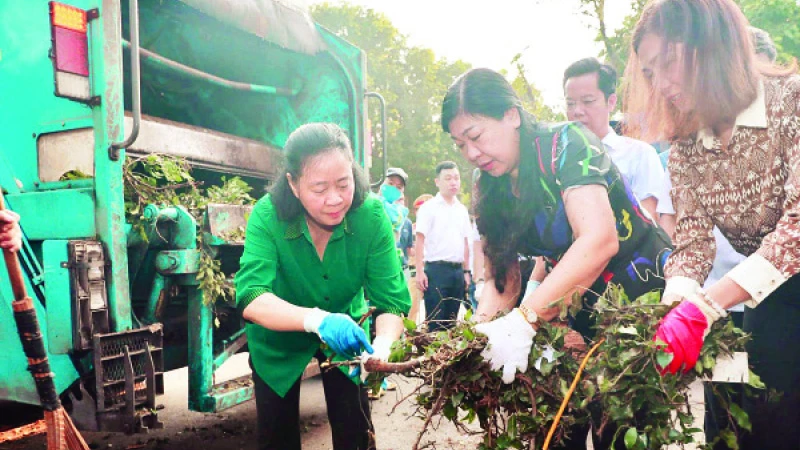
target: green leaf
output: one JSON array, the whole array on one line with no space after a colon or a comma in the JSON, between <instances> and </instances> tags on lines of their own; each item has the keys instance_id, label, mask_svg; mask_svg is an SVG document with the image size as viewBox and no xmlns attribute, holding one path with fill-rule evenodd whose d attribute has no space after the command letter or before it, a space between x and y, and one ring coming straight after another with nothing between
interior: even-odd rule
<instances>
[{"instance_id":1,"label":"green leaf","mask_svg":"<svg viewBox=\"0 0 800 450\"><path fill-rule=\"evenodd\" d=\"M474 331L470 328L465 328L463 332L463 334L466 339L470 341L472 341L475 339L475 335Z\"/></svg>"},{"instance_id":2,"label":"green leaf","mask_svg":"<svg viewBox=\"0 0 800 450\"><path fill-rule=\"evenodd\" d=\"M716 364L716 361L714 357L709 353L708 353L703 356L702 361L704 368L708 370L713 369Z\"/></svg>"},{"instance_id":3,"label":"green leaf","mask_svg":"<svg viewBox=\"0 0 800 450\"><path fill-rule=\"evenodd\" d=\"M747 431L751 431L752 427L748 414L743 410L736 404L731 402L729 405L731 415L733 416L739 426Z\"/></svg>"},{"instance_id":4,"label":"green leaf","mask_svg":"<svg viewBox=\"0 0 800 450\"><path fill-rule=\"evenodd\" d=\"M443 413L444 417L450 420L452 420L456 418L457 414L457 408L450 403L449 402L444 405L442 413Z\"/></svg>"},{"instance_id":5,"label":"green leaf","mask_svg":"<svg viewBox=\"0 0 800 450\"><path fill-rule=\"evenodd\" d=\"M507 433L510 439L515 439L517 438L517 423L516 416L511 416L508 421L507 429Z\"/></svg>"},{"instance_id":6,"label":"green leaf","mask_svg":"<svg viewBox=\"0 0 800 450\"><path fill-rule=\"evenodd\" d=\"M661 299L661 293L657 291L652 291L640 296L636 299L637 303L651 305L656 305L660 303Z\"/></svg>"},{"instance_id":7,"label":"green leaf","mask_svg":"<svg viewBox=\"0 0 800 450\"><path fill-rule=\"evenodd\" d=\"M749 371L749 376L748 385L755 388L760 389L766 389L766 385L763 383L758 375L751 371Z\"/></svg>"},{"instance_id":8,"label":"green leaf","mask_svg":"<svg viewBox=\"0 0 800 450\"><path fill-rule=\"evenodd\" d=\"M734 450L739 450L738 440L734 432L728 429L720 431L719 436L721 440L725 442L729 449Z\"/></svg>"},{"instance_id":9,"label":"green leaf","mask_svg":"<svg viewBox=\"0 0 800 450\"><path fill-rule=\"evenodd\" d=\"M694 368L697 374L702 375L704 368L703 362L702 360L698 360L695 365Z\"/></svg>"},{"instance_id":10,"label":"green leaf","mask_svg":"<svg viewBox=\"0 0 800 450\"><path fill-rule=\"evenodd\" d=\"M624 436L624 441L626 448L631 449L635 448L638 440L638 436L636 428L629 428L626 432Z\"/></svg>"},{"instance_id":11,"label":"green leaf","mask_svg":"<svg viewBox=\"0 0 800 450\"><path fill-rule=\"evenodd\" d=\"M408 318L403 318L403 322L405 330L408 332L412 332L416 330L417 326L416 322Z\"/></svg>"},{"instance_id":12,"label":"green leaf","mask_svg":"<svg viewBox=\"0 0 800 450\"><path fill-rule=\"evenodd\" d=\"M464 392L457 392L451 396L451 403L456 407L460 406L463 400L464 396Z\"/></svg>"},{"instance_id":13,"label":"green leaf","mask_svg":"<svg viewBox=\"0 0 800 450\"><path fill-rule=\"evenodd\" d=\"M636 328L632 326L627 326L629 327L620 327L617 331L621 334L625 334L629 335L638 336L639 334Z\"/></svg>"},{"instance_id":14,"label":"green leaf","mask_svg":"<svg viewBox=\"0 0 800 450\"><path fill-rule=\"evenodd\" d=\"M661 351L656 354L656 361L658 365L662 368L666 368L672 361L675 356L671 353Z\"/></svg>"}]
</instances>

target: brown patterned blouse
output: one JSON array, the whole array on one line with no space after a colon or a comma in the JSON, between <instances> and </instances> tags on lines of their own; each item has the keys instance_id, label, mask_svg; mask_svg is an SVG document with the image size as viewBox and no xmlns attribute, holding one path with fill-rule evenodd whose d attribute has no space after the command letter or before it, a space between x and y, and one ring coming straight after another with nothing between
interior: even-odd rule
<instances>
[{"instance_id":1,"label":"brown patterned blouse","mask_svg":"<svg viewBox=\"0 0 800 450\"><path fill-rule=\"evenodd\" d=\"M720 141L707 130L700 130L694 140L674 141L668 165L673 186L671 193L676 212L675 249L665 268L667 283L665 297L673 293L684 298L700 287L710 271L716 250L712 226L717 225L736 250L749 257L727 275L753 297L746 305L754 307L789 278L800 271L800 75L784 77L765 77L755 102L738 116L728 148L723 150Z\"/></svg>"}]
</instances>

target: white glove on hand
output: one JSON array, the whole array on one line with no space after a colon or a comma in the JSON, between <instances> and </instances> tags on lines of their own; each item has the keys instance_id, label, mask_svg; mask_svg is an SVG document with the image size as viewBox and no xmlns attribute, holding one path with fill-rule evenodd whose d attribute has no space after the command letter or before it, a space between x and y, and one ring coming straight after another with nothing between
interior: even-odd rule
<instances>
[{"instance_id":1,"label":"white glove on hand","mask_svg":"<svg viewBox=\"0 0 800 450\"><path fill-rule=\"evenodd\" d=\"M364 365L367 359L378 359L385 362L388 361L391 351L391 347L394 341L390 338L385 336L377 336L372 343L372 347L374 351L372 354L367 353L366 351L362 353L361 357L360 376L363 383L369 374Z\"/></svg>"},{"instance_id":2,"label":"white glove on hand","mask_svg":"<svg viewBox=\"0 0 800 450\"><path fill-rule=\"evenodd\" d=\"M487 348L480 354L484 359L490 362L492 370L502 370L502 379L504 383L509 384L513 382L517 370L524 373L528 367L530 352L536 332L533 328L524 318L521 312L516 308L508 314L498 319L476 325L475 330L489 337Z\"/></svg>"},{"instance_id":3,"label":"white glove on hand","mask_svg":"<svg viewBox=\"0 0 800 450\"><path fill-rule=\"evenodd\" d=\"M484 282L477 282L475 288L474 295L476 302L479 302L484 288Z\"/></svg>"}]
</instances>

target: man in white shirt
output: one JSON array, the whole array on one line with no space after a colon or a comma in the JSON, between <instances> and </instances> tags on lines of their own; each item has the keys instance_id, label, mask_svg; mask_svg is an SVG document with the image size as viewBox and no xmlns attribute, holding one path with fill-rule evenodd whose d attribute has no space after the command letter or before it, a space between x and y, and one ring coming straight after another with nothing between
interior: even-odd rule
<instances>
[{"instance_id":1,"label":"man in white shirt","mask_svg":"<svg viewBox=\"0 0 800 450\"><path fill-rule=\"evenodd\" d=\"M617 134L609 125L610 116L617 104L616 86L617 82L617 73L611 66L601 63L595 58L585 58L570 65L564 73L563 86L565 92L568 120L580 122L601 139L608 153L642 207L649 214L653 221L657 220L656 207L663 184L664 173L656 150L648 143Z\"/></svg>"},{"instance_id":2,"label":"man in white shirt","mask_svg":"<svg viewBox=\"0 0 800 450\"><path fill-rule=\"evenodd\" d=\"M423 294L429 331L449 328L454 324L460 304L465 298L465 288L471 281L471 274L468 268L469 258L469 238L471 234L471 226L467 208L456 198L461 189L460 174L457 165L449 160L437 165L435 183L439 192L434 198L424 203L417 213L415 248L418 262L422 262L424 268L418 267L417 284Z\"/></svg>"}]
</instances>

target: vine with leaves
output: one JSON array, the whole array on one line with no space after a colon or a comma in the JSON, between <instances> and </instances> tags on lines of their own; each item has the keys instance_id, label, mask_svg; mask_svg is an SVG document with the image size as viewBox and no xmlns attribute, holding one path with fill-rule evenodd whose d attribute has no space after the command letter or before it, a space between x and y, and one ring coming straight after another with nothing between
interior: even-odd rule
<instances>
[{"instance_id":1,"label":"vine with leaves","mask_svg":"<svg viewBox=\"0 0 800 450\"><path fill-rule=\"evenodd\" d=\"M467 426L477 420L483 439L480 450L557 448L569 435L574 425L591 423L595 434L614 429L613 439L631 450L698 444L694 435L702 431L694 427L687 394L688 386L698 379L710 378L718 357L743 350L748 337L729 321L714 323L694 369L684 374L662 376L658 368L669 364L673 356L663 350L665 343L655 339L655 330L670 307L660 304L660 294L651 293L630 302L621 288L612 285L595 305L593 314L596 322L597 353L587 355L587 345L582 336L558 322L542 324L534 339L527 371L517 374L512 384L503 384L500 373L492 370L481 354L487 343L486 337L476 332L469 316L448 331L428 332L410 321L406 321L406 337L395 344L388 364L368 360L365 366L371 372L400 373L423 381L416 390L401 401L413 398L424 424L413 449L428 448L436 443L423 441L424 433L440 419L450 420L463 433L476 433ZM719 438L736 447L736 433L750 426L747 414L730 398L721 398L730 422ZM757 390L765 387L751 371L749 387ZM581 359L587 359L586 371L579 374ZM555 423L551 442L545 447L551 427ZM568 397L563 417L557 412ZM573 393L569 387L577 377L578 381ZM377 373L371 373L373 384L380 378ZM562 317L569 308L562 303Z\"/></svg>"},{"instance_id":2,"label":"vine with leaves","mask_svg":"<svg viewBox=\"0 0 800 450\"><path fill-rule=\"evenodd\" d=\"M212 304L218 299L231 301L235 296L234 287L222 271L219 261L215 259L201 232L204 224L206 206L211 203L222 203L232 205L250 205L256 201L250 194L252 188L239 177L222 178L223 185L213 185L203 190L203 183L196 180L192 175L190 162L183 158L160 154L152 154L135 158L128 157L123 168L124 191L126 219L145 241L148 239L148 224L143 217L144 209L149 203L159 206L179 206L185 208L194 218L198 225L198 246L201 252L197 277L205 305Z\"/></svg>"}]
</instances>

